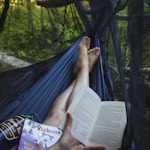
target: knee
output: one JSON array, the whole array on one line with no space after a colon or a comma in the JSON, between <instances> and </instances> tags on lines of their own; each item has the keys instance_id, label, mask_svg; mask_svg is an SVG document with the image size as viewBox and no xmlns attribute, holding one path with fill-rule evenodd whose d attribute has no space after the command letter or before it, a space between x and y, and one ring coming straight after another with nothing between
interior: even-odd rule
<instances>
[{"instance_id":1,"label":"knee","mask_svg":"<svg viewBox=\"0 0 150 150\"><path fill-rule=\"evenodd\" d=\"M56 110L58 111L54 110L56 111L52 111L48 114L47 118L50 119L52 118L54 120L62 120L63 117L65 113L65 111L61 110Z\"/></svg>"},{"instance_id":2,"label":"knee","mask_svg":"<svg viewBox=\"0 0 150 150\"><path fill-rule=\"evenodd\" d=\"M54 126L59 126L59 125L63 118L65 113L64 113L61 111L53 111L55 112L50 112L47 116L43 123L47 125Z\"/></svg>"}]
</instances>

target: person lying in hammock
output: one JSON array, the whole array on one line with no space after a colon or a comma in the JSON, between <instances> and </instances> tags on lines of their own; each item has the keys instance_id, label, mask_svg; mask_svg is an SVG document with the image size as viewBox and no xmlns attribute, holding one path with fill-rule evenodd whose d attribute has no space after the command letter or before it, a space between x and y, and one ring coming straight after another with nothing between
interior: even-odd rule
<instances>
[{"instance_id":1,"label":"person lying in hammock","mask_svg":"<svg viewBox=\"0 0 150 150\"><path fill-rule=\"evenodd\" d=\"M74 96L77 95L78 91L80 88L80 86L84 84L84 85L89 86L89 74L92 70L95 63L100 54L100 49L96 47L92 49L89 50L90 46L90 38L86 37L84 37L78 47L79 56L78 61L74 69L74 71L77 77L76 78L66 90L57 97L52 106L46 118L43 123L44 124L58 127L64 115ZM64 132L62 135L62 136L58 142L48 149L49 150L96 150L104 150L105 148L101 146L93 147L89 146L85 146L83 145L72 136L71 132L71 128L72 118L71 114L67 114L67 119L65 127Z\"/></svg>"}]
</instances>

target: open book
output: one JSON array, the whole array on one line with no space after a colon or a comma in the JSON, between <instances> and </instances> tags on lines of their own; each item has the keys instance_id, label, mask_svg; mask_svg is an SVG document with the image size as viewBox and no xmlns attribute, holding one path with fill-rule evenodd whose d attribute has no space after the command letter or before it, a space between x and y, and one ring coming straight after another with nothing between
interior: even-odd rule
<instances>
[{"instance_id":1,"label":"open book","mask_svg":"<svg viewBox=\"0 0 150 150\"><path fill-rule=\"evenodd\" d=\"M73 117L72 130L71 128L73 136L85 145L90 145L92 146L101 145L105 146L106 150L117 150L121 145L122 139L124 132L127 120L126 115L125 103L124 102L114 101L101 101L100 97L90 88L86 86L83 85L79 91L78 95L74 98L72 102L67 111L71 113ZM66 114L65 116L59 127L59 128L63 130L66 119Z\"/></svg>"}]
</instances>

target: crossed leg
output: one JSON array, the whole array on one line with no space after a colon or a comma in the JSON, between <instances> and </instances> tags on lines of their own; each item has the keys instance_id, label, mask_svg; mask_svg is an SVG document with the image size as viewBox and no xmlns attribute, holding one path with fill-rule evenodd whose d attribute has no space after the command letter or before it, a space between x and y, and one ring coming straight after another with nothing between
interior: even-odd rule
<instances>
[{"instance_id":1,"label":"crossed leg","mask_svg":"<svg viewBox=\"0 0 150 150\"><path fill-rule=\"evenodd\" d=\"M52 106L46 118L43 123L44 124L50 125L53 126L58 126L60 123L67 109L74 97L77 93L81 85L84 85L82 84L89 86L89 71L90 73L100 53L100 49L99 48L95 48L88 50L90 46L90 38L86 37L84 37L79 45L78 49L79 55L78 61L75 67L76 69L75 68L77 76L77 77L66 90L57 97Z\"/></svg>"}]
</instances>

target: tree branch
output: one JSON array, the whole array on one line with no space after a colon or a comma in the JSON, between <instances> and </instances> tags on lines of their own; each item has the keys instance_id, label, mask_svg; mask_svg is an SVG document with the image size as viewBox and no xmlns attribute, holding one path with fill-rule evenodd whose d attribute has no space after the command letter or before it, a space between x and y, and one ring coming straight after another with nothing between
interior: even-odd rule
<instances>
[{"instance_id":1,"label":"tree branch","mask_svg":"<svg viewBox=\"0 0 150 150\"><path fill-rule=\"evenodd\" d=\"M128 21L129 17L130 16L125 15L117 14L115 15L116 19L120 20L124 20ZM144 20L149 20L150 18L150 13L145 13L143 17L144 17ZM136 15L135 14L135 16L136 16Z\"/></svg>"}]
</instances>

